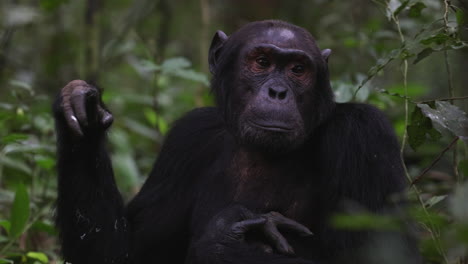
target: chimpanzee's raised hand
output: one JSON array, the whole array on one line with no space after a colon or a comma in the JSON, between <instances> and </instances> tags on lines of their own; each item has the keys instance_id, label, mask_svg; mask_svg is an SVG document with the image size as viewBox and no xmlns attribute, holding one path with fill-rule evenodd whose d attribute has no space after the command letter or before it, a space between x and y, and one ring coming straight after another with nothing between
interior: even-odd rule
<instances>
[{"instance_id":1,"label":"chimpanzee's raised hand","mask_svg":"<svg viewBox=\"0 0 468 264\"><path fill-rule=\"evenodd\" d=\"M70 82L62 89L58 98L54 106L54 110L55 114L58 119L63 118L66 126L71 131L73 136L80 138L87 134L88 132L101 130L104 131L113 123L113 117L102 102L100 91L95 87L81 80L75 80Z\"/></svg>"}]
</instances>

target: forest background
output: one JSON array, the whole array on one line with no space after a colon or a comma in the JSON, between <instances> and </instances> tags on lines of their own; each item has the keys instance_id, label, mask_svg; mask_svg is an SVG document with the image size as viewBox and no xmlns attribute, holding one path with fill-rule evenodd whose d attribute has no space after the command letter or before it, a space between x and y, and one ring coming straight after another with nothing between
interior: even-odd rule
<instances>
[{"instance_id":1,"label":"forest background","mask_svg":"<svg viewBox=\"0 0 468 264\"><path fill-rule=\"evenodd\" d=\"M409 208L403 214L389 217L377 216L364 212L336 216L332 221L337 227L347 229L399 229L402 222L413 221L416 226L414 233L419 239L419 248L427 263L468 263L468 127L468 11L468 0L354 0L350 1L324 0L291 1L275 0L92 0L82 1L60 0L0 0L0 263L60 263L56 231L53 225L54 202L56 197L55 138L51 104L60 88L72 79L84 79L97 84L104 89L104 101L114 113L115 121L108 138L119 189L128 201L139 189L157 156L164 137L174 120L191 108L214 104L209 87L210 78L207 62L208 48L214 32L219 29L229 34L247 22L265 19L282 19L306 28L315 36L321 48L332 48L330 63L332 85L338 102L356 101L370 103L381 109L390 117L400 141L402 154L407 169ZM403 263L390 247L374 253L388 255L388 263Z\"/></svg>"}]
</instances>

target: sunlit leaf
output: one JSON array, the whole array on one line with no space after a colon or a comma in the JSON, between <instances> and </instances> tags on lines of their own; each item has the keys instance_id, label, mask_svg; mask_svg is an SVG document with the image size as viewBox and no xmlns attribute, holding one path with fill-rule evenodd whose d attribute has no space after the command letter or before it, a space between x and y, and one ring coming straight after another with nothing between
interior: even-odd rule
<instances>
[{"instance_id":1,"label":"sunlit leaf","mask_svg":"<svg viewBox=\"0 0 468 264\"><path fill-rule=\"evenodd\" d=\"M158 117L156 113L153 109L149 108L145 108L143 111L146 118L151 125L155 127L157 124L157 119Z\"/></svg>"},{"instance_id":2,"label":"sunlit leaf","mask_svg":"<svg viewBox=\"0 0 468 264\"><path fill-rule=\"evenodd\" d=\"M22 184L18 184L15 195L11 211L10 223L11 222L10 234L9 234L11 238L16 238L20 236L23 232L29 218L30 211L29 204L29 196L25 186Z\"/></svg>"},{"instance_id":3,"label":"sunlit leaf","mask_svg":"<svg viewBox=\"0 0 468 264\"><path fill-rule=\"evenodd\" d=\"M40 261L42 263L48 263L49 261L47 255L41 252L28 252L26 255L28 258Z\"/></svg>"},{"instance_id":4,"label":"sunlit leaf","mask_svg":"<svg viewBox=\"0 0 468 264\"><path fill-rule=\"evenodd\" d=\"M445 200L446 197L447 199L447 195L443 195L439 196L434 196L430 198L430 199L425 202L425 206L428 208L429 208L435 205L444 200Z\"/></svg>"},{"instance_id":5,"label":"sunlit leaf","mask_svg":"<svg viewBox=\"0 0 468 264\"><path fill-rule=\"evenodd\" d=\"M162 117L158 118L158 126L159 130L161 133L161 134L165 135L168 131L169 127L167 122L162 118L160 118Z\"/></svg>"},{"instance_id":6,"label":"sunlit leaf","mask_svg":"<svg viewBox=\"0 0 468 264\"><path fill-rule=\"evenodd\" d=\"M11 225L10 221L6 220L0 220L0 227L2 227L7 231L5 232L9 233L11 226Z\"/></svg>"},{"instance_id":7,"label":"sunlit leaf","mask_svg":"<svg viewBox=\"0 0 468 264\"><path fill-rule=\"evenodd\" d=\"M39 156L35 157L36 164L40 167L44 169L49 170L53 168L54 167L56 163L55 159L54 159L50 157Z\"/></svg>"},{"instance_id":8,"label":"sunlit leaf","mask_svg":"<svg viewBox=\"0 0 468 264\"><path fill-rule=\"evenodd\" d=\"M436 101L436 109L431 108L426 104L418 104L418 106L426 116L430 118L437 125L435 128L439 130L444 129L451 131L454 135L458 136L465 141L468 141L468 118L465 113L458 107L453 105L448 102L442 101Z\"/></svg>"}]
</instances>

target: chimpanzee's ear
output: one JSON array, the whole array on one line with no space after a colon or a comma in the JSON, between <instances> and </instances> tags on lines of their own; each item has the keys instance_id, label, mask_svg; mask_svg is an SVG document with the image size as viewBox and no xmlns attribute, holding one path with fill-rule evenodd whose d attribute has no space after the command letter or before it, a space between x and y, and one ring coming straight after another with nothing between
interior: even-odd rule
<instances>
[{"instance_id":1,"label":"chimpanzee's ear","mask_svg":"<svg viewBox=\"0 0 468 264\"><path fill-rule=\"evenodd\" d=\"M328 59L332 51L330 50L332 49L325 49L321 51L321 54L325 61L328 63Z\"/></svg>"},{"instance_id":2,"label":"chimpanzee's ear","mask_svg":"<svg viewBox=\"0 0 468 264\"><path fill-rule=\"evenodd\" d=\"M215 34L212 41L209 51L209 59L208 57L209 63L209 69L212 74L215 74L218 64L218 58L219 52L224 44L228 38L228 36L223 32L218 30Z\"/></svg>"}]
</instances>

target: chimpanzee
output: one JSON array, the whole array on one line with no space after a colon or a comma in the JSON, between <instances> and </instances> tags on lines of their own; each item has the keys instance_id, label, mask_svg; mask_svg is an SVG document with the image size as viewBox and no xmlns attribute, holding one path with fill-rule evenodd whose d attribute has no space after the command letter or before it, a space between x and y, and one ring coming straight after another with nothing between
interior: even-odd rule
<instances>
[{"instance_id":1,"label":"chimpanzee","mask_svg":"<svg viewBox=\"0 0 468 264\"><path fill-rule=\"evenodd\" d=\"M397 141L389 123L380 111L368 105L350 103L342 104L336 103L330 86L327 62L331 51L327 49L320 51L313 37L303 28L282 21L269 20L247 24L229 37L220 30L215 34L209 52L209 67L213 75L212 88L217 106L194 109L176 122L166 139L151 174L136 197L125 207L116 186L106 144L106 131L114 119L103 103L98 89L80 80L72 81L63 88L54 105L58 141L58 182L57 219L64 259L72 264L93 263L331 263L371 263L359 253L376 245L374 232L337 230L330 222L331 216L351 204L369 212L382 213L394 210L389 196L403 191L405 186ZM390 234L404 249L409 256L413 249L403 236Z\"/></svg>"}]
</instances>

